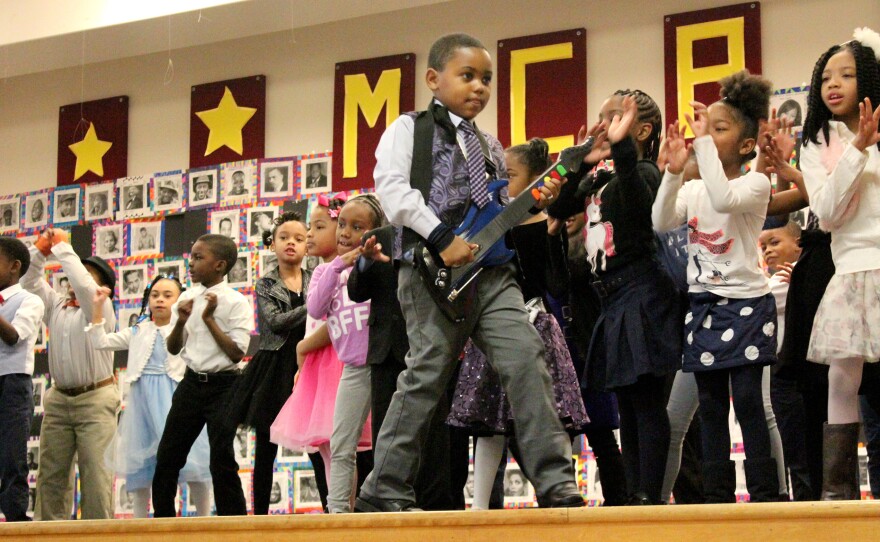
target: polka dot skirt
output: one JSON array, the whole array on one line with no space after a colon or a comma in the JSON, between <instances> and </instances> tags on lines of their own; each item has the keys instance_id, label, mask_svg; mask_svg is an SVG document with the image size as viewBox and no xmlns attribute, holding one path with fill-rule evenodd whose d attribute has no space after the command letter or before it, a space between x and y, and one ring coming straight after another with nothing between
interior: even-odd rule
<instances>
[{"instance_id":1,"label":"polka dot skirt","mask_svg":"<svg viewBox=\"0 0 880 542\"><path fill-rule=\"evenodd\" d=\"M724 369L751 364L767 365L775 363L777 346L776 309L772 293L757 298L739 299L724 298L708 292L695 294L689 294L690 310L685 317L685 334L683 372L694 372Z\"/></svg>"}]
</instances>

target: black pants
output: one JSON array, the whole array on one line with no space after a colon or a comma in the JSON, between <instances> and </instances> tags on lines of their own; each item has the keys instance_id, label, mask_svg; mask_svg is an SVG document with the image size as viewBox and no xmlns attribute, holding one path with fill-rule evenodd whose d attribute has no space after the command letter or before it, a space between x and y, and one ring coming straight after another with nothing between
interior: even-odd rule
<instances>
[{"instance_id":1,"label":"black pants","mask_svg":"<svg viewBox=\"0 0 880 542\"><path fill-rule=\"evenodd\" d=\"M604 506L621 506L626 504L627 498L626 478L620 449L616 438L610 426L591 424L586 425L585 433L588 443L595 457L604 500Z\"/></svg>"},{"instance_id":2,"label":"black pants","mask_svg":"<svg viewBox=\"0 0 880 542\"><path fill-rule=\"evenodd\" d=\"M450 403L448 393L439 403L429 428L427 440L422 450L420 465L414 485L417 506L425 510L449 510L464 509L463 489L467 479L468 463L468 447L467 436L446 425L445 421L449 413ZM396 387L398 376L406 367L404 363L389 355L383 363L371 365L371 397L373 442L375 443ZM453 384L458 379L451 379Z\"/></svg>"},{"instance_id":3,"label":"black pants","mask_svg":"<svg viewBox=\"0 0 880 542\"><path fill-rule=\"evenodd\" d=\"M672 376L641 375L635 384L615 389L620 417L620 429L622 453L629 496L641 491L652 503L660 503L661 493L670 439L670 427L666 407L671 386Z\"/></svg>"},{"instance_id":4,"label":"black pants","mask_svg":"<svg viewBox=\"0 0 880 542\"><path fill-rule=\"evenodd\" d=\"M0 376L0 509L8 521L28 521L27 511L29 498L27 454L27 445L34 408L32 377L27 374L9 374Z\"/></svg>"},{"instance_id":5,"label":"black pants","mask_svg":"<svg viewBox=\"0 0 880 542\"><path fill-rule=\"evenodd\" d=\"M791 480L791 491L794 501L811 501L816 499L808 461L806 434L806 408L803 395L798 388L798 381L778 374L772 374L771 379L771 403L777 422L782 442L785 464Z\"/></svg>"},{"instance_id":6,"label":"black pants","mask_svg":"<svg viewBox=\"0 0 880 542\"><path fill-rule=\"evenodd\" d=\"M218 515L246 515L246 503L238 473L239 467L234 455L233 442L235 430L228 422L228 406L236 376L209 375L209 382L200 382L198 376L188 370L175 391L163 434L158 447L156 472L153 480L152 493L155 517L176 517L174 502L177 491L179 473L185 464L191 448L203 427L207 424L210 449L210 464L215 502Z\"/></svg>"},{"instance_id":7,"label":"black pants","mask_svg":"<svg viewBox=\"0 0 880 542\"><path fill-rule=\"evenodd\" d=\"M755 364L726 369L699 372L695 372L700 404L700 412L703 434L703 460L707 462L729 461L731 448L729 423L730 393L731 387L736 416L741 426L745 450L747 459L770 457L771 453L769 434L763 405L762 386L763 366Z\"/></svg>"},{"instance_id":8,"label":"black pants","mask_svg":"<svg viewBox=\"0 0 880 542\"><path fill-rule=\"evenodd\" d=\"M682 448L681 463L678 476L673 487L673 494L676 504L705 504L705 496L703 491L702 462L701 427L699 414L693 418L685 437Z\"/></svg>"},{"instance_id":9,"label":"black pants","mask_svg":"<svg viewBox=\"0 0 880 542\"><path fill-rule=\"evenodd\" d=\"M270 441L270 433L257 430L256 435L253 476L253 509L254 515L268 515L270 496L272 487L275 461L277 454L278 446Z\"/></svg>"}]
</instances>

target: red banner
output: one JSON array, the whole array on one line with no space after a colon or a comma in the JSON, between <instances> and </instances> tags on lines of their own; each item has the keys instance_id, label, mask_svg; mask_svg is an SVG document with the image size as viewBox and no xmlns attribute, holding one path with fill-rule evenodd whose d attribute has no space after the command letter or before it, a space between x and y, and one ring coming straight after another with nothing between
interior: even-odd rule
<instances>
[{"instance_id":1,"label":"red banner","mask_svg":"<svg viewBox=\"0 0 880 542\"><path fill-rule=\"evenodd\" d=\"M719 99L719 87L717 80L746 68L755 75L761 73L760 2L742 4L664 16L665 89L666 101L666 123L670 124L677 119L684 125L684 113L692 110L689 102L696 100L710 105Z\"/></svg>"},{"instance_id":2,"label":"red banner","mask_svg":"<svg viewBox=\"0 0 880 542\"><path fill-rule=\"evenodd\" d=\"M405 54L340 63L336 64L334 92L333 156L332 167L333 191L370 188L374 186L375 149L384 130L401 114L415 109L415 54Z\"/></svg>"},{"instance_id":3,"label":"red banner","mask_svg":"<svg viewBox=\"0 0 880 542\"><path fill-rule=\"evenodd\" d=\"M99 182L127 176L128 112L129 101L128 96L118 96L110 98L62 106L59 110L57 169L57 185L64 185Z\"/></svg>"},{"instance_id":4,"label":"red banner","mask_svg":"<svg viewBox=\"0 0 880 542\"><path fill-rule=\"evenodd\" d=\"M586 65L586 29L580 28L544 34L500 40L498 44L498 138L505 147L523 143L534 137L540 137L547 140L552 154L574 144L578 130L586 121L587 100L586 95L587 70Z\"/></svg>"},{"instance_id":5,"label":"red banner","mask_svg":"<svg viewBox=\"0 0 880 542\"><path fill-rule=\"evenodd\" d=\"M248 77L193 86L191 96L190 168L194 168L244 160L263 158L265 153L265 124L266 78L263 74Z\"/></svg>"}]
</instances>

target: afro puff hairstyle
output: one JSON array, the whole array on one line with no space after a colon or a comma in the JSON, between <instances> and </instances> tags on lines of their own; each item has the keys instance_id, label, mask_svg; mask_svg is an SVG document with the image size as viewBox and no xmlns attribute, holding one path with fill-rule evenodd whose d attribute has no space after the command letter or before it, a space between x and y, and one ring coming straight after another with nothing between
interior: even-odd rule
<instances>
[{"instance_id":1,"label":"afro puff hairstyle","mask_svg":"<svg viewBox=\"0 0 880 542\"><path fill-rule=\"evenodd\" d=\"M741 139L752 138L757 138L760 123L768 118L769 110L769 104L772 86L770 81L760 76L750 74L747 70L743 70L719 80L721 101L729 107L737 120L741 125ZM753 159L757 153L753 150L750 154L744 157L745 161Z\"/></svg>"}]
</instances>

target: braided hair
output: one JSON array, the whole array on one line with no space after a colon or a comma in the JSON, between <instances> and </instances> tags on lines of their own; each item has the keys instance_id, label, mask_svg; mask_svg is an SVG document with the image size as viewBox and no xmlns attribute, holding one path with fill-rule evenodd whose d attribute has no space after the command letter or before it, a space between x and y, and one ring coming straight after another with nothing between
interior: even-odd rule
<instances>
[{"instance_id":1,"label":"braided hair","mask_svg":"<svg viewBox=\"0 0 880 542\"><path fill-rule=\"evenodd\" d=\"M660 139L662 128L662 115L659 107L656 103L649 95L638 89L624 89L616 91L613 95L623 97L630 96L634 99L637 106L637 119L639 123L650 123L652 128L651 133L644 144L643 154L645 158L656 162L659 155Z\"/></svg>"},{"instance_id":2,"label":"braided hair","mask_svg":"<svg viewBox=\"0 0 880 542\"><path fill-rule=\"evenodd\" d=\"M880 103L880 64L872 48L856 40L852 40L846 43L832 46L818 60L813 71L808 100L808 109L803 128L805 146L811 143L819 144L818 134L821 130L827 142L829 135L829 121L834 117L822 99L822 74L829 59L836 54L844 50L849 50L855 59L856 67L856 78L859 103L863 102L867 96L875 106Z\"/></svg>"},{"instance_id":3,"label":"braided hair","mask_svg":"<svg viewBox=\"0 0 880 542\"><path fill-rule=\"evenodd\" d=\"M153 288L160 280L169 280L173 282L178 286L180 293L184 292L186 289L181 282L179 277L172 275L157 274L146 288L145 288L142 299L142 305L135 326L141 322L152 318L152 314L148 312L150 295Z\"/></svg>"},{"instance_id":4,"label":"braided hair","mask_svg":"<svg viewBox=\"0 0 880 542\"><path fill-rule=\"evenodd\" d=\"M308 227L305 223L300 213L296 211L288 211L283 213L272 221L273 225L271 230L262 231L262 240L265 247L269 248L273 242L278 228L283 224L289 222L300 222L308 231Z\"/></svg>"},{"instance_id":5,"label":"braided hair","mask_svg":"<svg viewBox=\"0 0 880 542\"><path fill-rule=\"evenodd\" d=\"M551 163L548 144L542 138L533 138L526 143L512 146L505 151L516 156L521 162L527 166L530 178L536 176L547 170Z\"/></svg>"},{"instance_id":6,"label":"braided hair","mask_svg":"<svg viewBox=\"0 0 880 542\"><path fill-rule=\"evenodd\" d=\"M757 75L752 75L747 70L743 70L719 80L721 102L728 106L733 115L741 125L741 141L748 138L757 138L760 123L768 118L770 97L772 85L769 80ZM753 159L758 154L754 149L748 155L743 156L743 162Z\"/></svg>"},{"instance_id":7,"label":"braided hair","mask_svg":"<svg viewBox=\"0 0 880 542\"><path fill-rule=\"evenodd\" d=\"M368 207L373 215L373 229L378 228L386 224L385 215L378 197L372 193L363 193L349 199L347 203L355 203L362 204Z\"/></svg>"}]
</instances>

